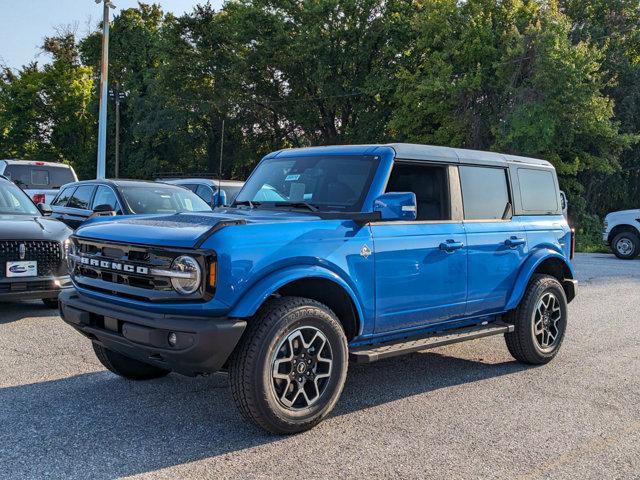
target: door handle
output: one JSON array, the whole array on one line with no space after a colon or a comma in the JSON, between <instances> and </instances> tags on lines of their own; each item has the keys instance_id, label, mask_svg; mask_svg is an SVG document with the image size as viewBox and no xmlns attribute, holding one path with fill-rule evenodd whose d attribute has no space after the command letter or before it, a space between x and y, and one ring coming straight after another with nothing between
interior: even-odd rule
<instances>
[{"instance_id":1,"label":"door handle","mask_svg":"<svg viewBox=\"0 0 640 480\"><path fill-rule=\"evenodd\" d=\"M511 237L505 240L504 244L507 246L512 248L515 247L526 244L526 240L523 238L521 238L514 236Z\"/></svg>"},{"instance_id":2,"label":"door handle","mask_svg":"<svg viewBox=\"0 0 640 480\"><path fill-rule=\"evenodd\" d=\"M440 243L439 248L444 251L449 252L449 253L460 249L464 247L464 246L463 242L460 242L452 240L448 240L445 242Z\"/></svg>"}]
</instances>

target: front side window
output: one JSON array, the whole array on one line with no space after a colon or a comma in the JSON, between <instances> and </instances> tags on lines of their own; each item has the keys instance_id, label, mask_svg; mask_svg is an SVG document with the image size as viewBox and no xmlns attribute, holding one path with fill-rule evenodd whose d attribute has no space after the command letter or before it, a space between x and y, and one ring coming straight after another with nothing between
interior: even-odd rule
<instances>
[{"instance_id":1,"label":"front side window","mask_svg":"<svg viewBox=\"0 0 640 480\"><path fill-rule=\"evenodd\" d=\"M92 205L92 210L101 205L109 205L116 214L121 215L122 211L116 196L113 190L109 187L104 186L100 185L97 189Z\"/></svg>"},{"instance_id":2,"label":"front side window","mask_svg":"<svg viewBox=\"0 0 640 480\"><path fill-rule=\"evenodd\" d=\"M468 220L498 220L504 217L510 206L509 193L506 169L498 168L471 166L460 166L459 171L463 198L464 218Z\"/></svg>"},{"instance_id":3,"label":"front side window","mask_svg":"<svg viewBox=\"0 0 640 480\"><path fill-rule=\"evenodd\" d=\"M518 176L523 211L535 213L554 213L558 211L557 193L554 178L552 172L548 170L542 170L523 168L518 168Z\"/></svg>"},{"instance_id":4,"label":"front side window","mask_svg":"<svg viewBox=\"0 0 640 480\"><path fill-rule=\"evenodd\" d=\"M11 183L3 181L4 182L0 182L0 215L40 215L39 211L33 203L21 189Z\"/></svg>"},{"instance_id":5,"label":"front side window","mask_svg":"<svg viewBox=\"0 0 640 480\"><path fill-rule=\"evenodd\" d=\"M286 206L293 204L306 203L324 211L359 211L368 192L370 183L378 166L377 158L370 156L311 156L294 158L270 159L260 164L235 199L235 204L248 202L269 207Z\"/></svg>"},{"instance_id":6,"label":"front side window","mask_svg":"<svg viewBox=\"0 0 640 480\"><path fill-rule=\"evenodd\" d=\"M202 199L192 192L184 188L170 185L151 184L147 185L136 185L120 186L119 191L124 200L133 214L169 214L185 212L207 211L211 211L211 207L205 203Z\"/></svg>"},{"instance_id":7,"label":"front side window","mask_svg":"<svg viewBox=\"0 0 640 480\"><path fill-rule=\"evenodd\" d=\"M70 199L68 203L68 207L73 208L88 210L95 186L91 185L80 185L76 190Z\"/></svg>"},{"instance_id":8,"label":"front side window","mask_svg":"<svg viewBox=\"0 0 640 480\"><path fill-rule=\"evenodd\" d=\"M213 201L213 191L210 187L203 185L198 185L195 191L196 194L206 202L211 205Z\"/></svg>"},{"instance_id":9,"label":"front side window","mask_svg":"<svg viewBox=\"0 0 640 480\"><path fill-rule=\"evenodd\" d=\"M416 195L417 207L417 220L424 221L450 220L449 196L446 167L396 163L393 168L386 190L388 192L412 192Z\"/></svg>"}]
</instances>

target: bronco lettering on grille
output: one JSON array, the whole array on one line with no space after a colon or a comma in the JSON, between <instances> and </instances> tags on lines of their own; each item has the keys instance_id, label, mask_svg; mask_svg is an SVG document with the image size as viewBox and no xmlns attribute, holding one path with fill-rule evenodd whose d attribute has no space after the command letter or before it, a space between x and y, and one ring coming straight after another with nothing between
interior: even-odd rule
<instances>
[{"instance_id":1,"label":"bronco lettering on grille","mask_svg":"<svg viewBox=\"0 0 640 480\"><path fill-rule=\"evenodd\" d=\"M128 273L133 273L143 275L149 275L149 267L139 266L119 262L115 262L85 257L81 257L80 262L81 264L95 267Z\"/></svg>"}]
</instances>

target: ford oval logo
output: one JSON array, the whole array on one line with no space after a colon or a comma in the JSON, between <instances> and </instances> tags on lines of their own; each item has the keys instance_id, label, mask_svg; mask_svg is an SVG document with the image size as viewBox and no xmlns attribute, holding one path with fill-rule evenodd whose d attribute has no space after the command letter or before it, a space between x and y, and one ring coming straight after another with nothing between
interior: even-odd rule
<instances>
[{"instance_id":1,"label":"ford oval logo","mask_svg":"<svg viewBox=\"0 0 640 480\"><path fill-rule=\"evenodd\" d=\"M9 267L9 271L13 273L23 273L27 272L27 268L23 266L16 265Z\"/></svg>"}]
</instances>

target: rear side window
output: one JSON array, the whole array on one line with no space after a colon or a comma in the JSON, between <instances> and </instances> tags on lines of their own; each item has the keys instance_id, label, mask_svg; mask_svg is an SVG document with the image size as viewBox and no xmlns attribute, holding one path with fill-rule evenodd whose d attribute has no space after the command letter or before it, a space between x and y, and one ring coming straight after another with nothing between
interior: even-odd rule
<instances>
[{"instance_id":1,"label":"rear side window","mask_svg":"<svg viewBox=\"0 0 640 480\"><path fill-rule=\"evenodd\" d=\"M502 219L510 201L506 170L501 168L480 167L472 166L459 166L461 186L463 195L464 217L468 220L489 220Z\"/></svg>"},{"instance_id":2,"label":"rear side window","mask_svg":"<svg viewBox=\"0 0 640 480\"><path fill-rule=\"evenodd\" d=\"M67 187L63 190L58 195L52 203L51 205L64 207L72 195L76 188L76 186Z\"/></svg>"},{"instance_id":3,"label":"rear side window","mask_svg":"<svg viewBox=\"0 0 640 480\"><path fill-rule=\"evenodd\" d=\"M552 172L547 170L540 170L534 169L518 168L518 177L520 188L520 192L523 210L528 213L537 213L541 214L556 213L558 210L558 205L556 187Z\"/></svg>"},{"instance_id":4,"label":"rear side window","mask_svg":"<svg viewBox=\"0 0 640 480\"><path fill-rule=\"evenodd\" d=\"M82 185L84 186L79 186L70 199L68 203L68 207L88 210L91 199L95 186L91 185Z\"/></svg>"},{"instance_id":5,"label":"rear side window","mask_svg":"<svg viewBox=\"0 0 640 480\"><path fill-rule=\"evenodd\" d=\"M114 192L111 188L102 185L97 187L97 189L92 205L92 210L101 205L109 205L116 214L123 214L116 196Z\"/></svg>"},{"instance_id":6,"label":"rear side window","mask_svg":"<svg viewBox=\"0 0 640 480\"><path fill-rule=\"evenodd\" d=\"M4 175L11 179L15 184L24 189L35 189L39 188L56 189L65 184L77 181L69 167L19 165L11 164L6 167Z\"/></svg>"}]
</instances>

